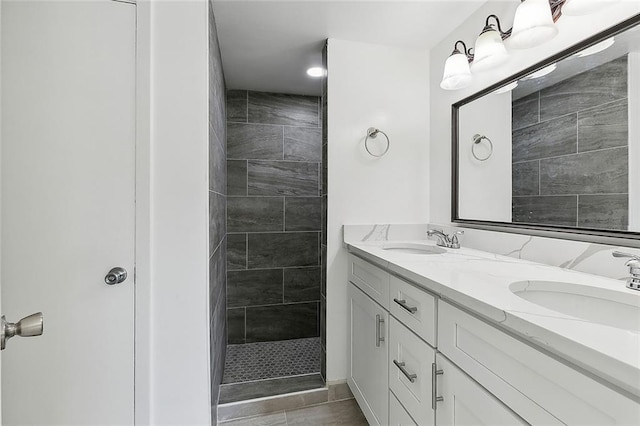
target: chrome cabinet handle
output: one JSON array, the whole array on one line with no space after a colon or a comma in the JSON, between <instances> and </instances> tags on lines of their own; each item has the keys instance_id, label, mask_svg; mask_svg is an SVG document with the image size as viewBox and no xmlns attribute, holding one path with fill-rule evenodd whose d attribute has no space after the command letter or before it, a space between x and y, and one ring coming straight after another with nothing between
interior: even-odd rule
<instances>
[{"instance_id":1,"label":"chrome cabinet handle","mask_svg":"<svg viewBox=\"0 0 640 426\"><path fill-rule=\"evenodd\" d=\"M411 383L415 382L417 378L417 374L411 374L404 368L406 364L404 363L406 362L398 362L398 361L394 359L393 362L396 366L405 376Z\"/></svg>"},{"instance_id":2,"label":"chrome cabinet handle","mask_svg":"<svg viewBox=\"0 0 640 426\"><path fill-rule=\"evenodd\" d=\"M4 315L0 319L0 349L5 350L7 340L15 336L27 337L40 336L43 332L43 314L39 312L26 317L15 323L7 322Z\"/></svg>"},{"instance_id":3,"label":"chrome cabinet handle","mask_svg":"<svg viewBox=\"0 0 640 426\"><path fill-rule=\"evenodd\" d=\"M416 307L411 307L406 304L406 300L403 299L401 300L394 298L394 302L407 311L412 314L414 314L417 312L418 308Z\"/></svg>"},{"instance_id":4,"label":"chrome cabinet handle","mask_svg":"<svg viewBox=\"0 0 640 426\"><path fill-rule=\"evenodd\" d=\"M436 411L436 406L437 402L441 402L445 399L441 396L437 396L437 376L444 374L443 370L437 369L436 363L432 363L432 409Z\"/></svg>"},{"instance_id":5,"label":"chrome cabinet handle","mask_svg":"<svg viewBox=\"0 0 640 426\"><path fill-rule=\"evenodd\" d=\"M113 285L121 283L125 281L127 277L127 272L124 268L120 267L115 267L110 270L105 277L105 283L109 285Z\"/></svg>"},{"instance_id":6,"label":"chrome cabinet handle","mask_svg":"<svg viewBox=\"0 0 640 426\"><path fill-rule=\"evenodd\" d=\"M382 324L384 324L384 318L380 317L382 316L378 314L376 316L376 347L380 347L382 342L386 341L385 340L384 336L382 336L381 327Z\"/></svg>"}]
</instances>

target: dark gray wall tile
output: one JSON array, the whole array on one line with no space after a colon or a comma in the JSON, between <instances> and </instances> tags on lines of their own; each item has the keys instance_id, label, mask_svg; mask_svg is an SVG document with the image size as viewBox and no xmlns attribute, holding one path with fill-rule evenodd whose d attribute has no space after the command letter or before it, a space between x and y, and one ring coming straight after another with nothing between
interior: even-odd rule
<instances>
[{"instance_id":1,"label":"dark gray wall tile","mask_svg":"<svg viewBox=\"0 0 640 426\"><path fill-rule=\"evenodd\" d=\"M232 309L227 309L228 340L228 344L236 344L245 343L245 308L234 308Z\"/></svg>"},{"instance_id":2,"label":"dark gray wall tile","mask_svg":"<svg viewBox=\"0 0 640 426\"><path fill-rule=\"evenodd\" d=\"M578 114L578 148L579 152L615 147L625 146L628 145L628 104L626 99L595 107Z\"/></svg>"},{"instance_id":3,"label":"dark gray wall tile","mask_svg":"<svg viewBox=\"0 0 640 426\"><path fill-rule=\"evenodd\" d=\"M530 126L514 131L512 139L513 144L512 153L512 162L528 161L541 158L558 156L577 152L577 115L573 114Z\"/></svg>"},{"instance_id":4,"label":"dark gray wall tile","mask_svg":"<svg viewBox=\"0 0 640 426\"><path fill-rule=\"evenodd\" d=\"M285 197L285 231L321 231L322 197L297 197L293 198Z\"/></svg>"},{"instance_id":5,"label":"dark gray wall tile","mask_svg":"<svg viewBox=\"0 0 640 426\"><path fill-rule=\"evenodd\" d=\"M257 305L264 305L282 303L283 299L283 269L268 269L264 270L227 271L227 308Z\"/></svg>"},{"instance_id":6,"label":"dark gray wall tile","mask_svg":"<svg viewBox=\"0 0 640 426\"><path fill-rule=\"evenodd\" d=\"M316 127L284 127L284 160L300 161L319 162L322 160L322 133L320 128Z\"/></svg>"},{"instance_id":7,"label":"dark gray wall tile","mask_svg":"<svg viewBox=\"0 0 640 426\"><path fill-rule=\"evenodd\" d=\"M209 189L212 191L218 192L222 194L226 194L227 188L226 155L225 153L224 142L219 141L215 134L210 132L209 139Z\"/></svg>"},{"instance_id":8,"label":"dark gray wall tile","mask_svg":"<svg viewBox=\"0 0 640 426\"><path fill-rule=\"evenodd\" d=\"M227 200L227 224L228 232L253 232L276 231L282 231L284 227L284 206L283 197L229 197Z\"/></svg>"},{"instance_id":9,"label":"dark gray wall tile","mask_svg":"<svg viewBox=\"0 0 640 426\"><path fill-rule=\"evenodd\" d=\"M312 337L318 337L318 302L306 303L257 307L248 307L246 310L246 342L252 342L283 340Z\"/></svg>"},{"instance_id":10,"label":"dark gray wall tile","mask_svg":"<svg viewBox=\"0 0 640 426\"><path fill-rule=\"evenodd\" d=\"M247 122L247 91L243 90L227 90L227 121L232 122Z\"/></svg>"},{"instance_id":11,"label":"dark gray wall tile","mask_svg":"<svg viewBox=\"0 0 640 426\"><path fill-rule=\"evenodd\" d=\"M209 280L210 308L213 309L218 303L220 298L225 294L226 286L226 240L224 240L218 246L209 259Z\"/></svg>"},{"instance_id":12,"label":"dark gray wall tile","mask_svg":"<svg viewBox=\"0 0 640 426\"><path fill-rule=\"evenodd\" d=\"M319 266L309 268L288 268L284 270L284 302L295 302L318 301L320 298L320 281L321 275Z\"/></svg>"},{"instance_id":13,"label":"dark gray wall tile","mask_svg":"<svg viewBox=\"0 0 640 426\"><path fill-rule=\"evenodd\" d=\"M541 108L540 112L542 121L570 113L587 109L598 105L627 97L627 60L626 56L592 69L565 80L541 91L540 104Z\"/></svg>"},{"instance_id":14,"label":"dark gray wall tile","mask_svg":"<svg viewBox=\"0 0 640 426\"><path fill-rule=\"evenodd\" d=\"M259 195L272 196L276 195L299 196L318 196L318 184L319 176L317 163L288 162L282 161L248 161L248 195Z\"/></svg>"},{"instance_id":15,"label":"dark gray wall tile","mask_svg":"<svg viewBox=\"0 0 640 426\"><path fill-rule=\"evenodd\" d=\"M512 192L513 196L539 195L539 161L529 161L531 162L514 163L512 166Z\"/></svg>"},{"instance_id":16,"label":"dark gray wall tile","mask_svg":"<svg viewBox=\"0 0 640 426\"><path fill-rule=\"evenodd\" d=\"M326 274L327 268L327 246L323 243L321 246L321 294L326 297L326 290L327 278Z\"/></svg>"},{"instance_id":17,"label":"dark gray wall tile","mask_svg":"<svg viewBox=\"0 0 640 426\"><path fill-rule=\"evenodd\" d=\"M322 230L321 229L322 235L322 244L327 245L327 235L328 201L328 194L327 196L326 194L322 196L322 218L321 222Z\"/></svg>"},{"instance_id":18,"label":"dark gray wall tile","mask_svg":"<svg viewBox=\"0 0 640 426\"><path fill-rule=\"evenodd\" d=\"M294 266L317 266L319 259L319 244L317 232L298 232L296 233L275 233L253 234L248 234L248 261L249 269L262 268L293 267Z\"/></svg>"},{"instance_id":19,"label":"dark gray wall tile","mask_svg":"<svg viewBox=\"0 0 640 426\"><path fill-rule=\"evenodd\" d=\"M275 124L297 126L319 126L319 111L317 97L296 95L255 92L250 91L248 95L248 121L252 123Z\"/></svg>"},{"instance_id":20,"label":"dark gray wall tile","mask_svg":"<svg viewBox=\"0 0 640 426\"><path fill-rule=\"evenodd\" d=\"M608 194L606 195L580 195L578 201L578 223L579 227L595 228L613 230L628 230L628 194Z\"/></svg>"},{"instance_id":21,"label":"dark gray wall tile","mask_svg":"<svg viewBox=\"0 0 640 426\"><path fill-rule=\"evenodd\" d=\"M209 191L209 246L210 254L212 254L215 249L223 239L226 233L226 197L220 194Z\"/></svg>"},{"instance_id":22,"label":"dark gray wall tile","mask_svg":"<svg viewBox=\"0 0 640 426\"><path fill-rule=\"evenodd\" d=\"M577 222L577 196L550 196L516 197L512 199L513 203L512 208L512 218L513 222L536 224L540 224L566 226L575 227Z\"/></svg>"},{"instance_id":23,"label":"dark gray wall tile","mask_svg":"<svg viewBox=\"0 0 640 426\"><path fill-rule=\"evenodd\" d=\"M227 157L230 159L250 159L283 160L283 127L270 125L254 124L228 123L227 133Z\"/></svg>"},{"instance_id":24,"label":"dark gray wall tile","mask_svg":"<svg viewBox=\"0 0 640 426\"><path fill-rule=\"evenodd\" d=\"M512 107L512 130L516 130L539 122L539 91L519 99L513 102Z\"/></svg>"},{"instance_id":25,"label":"dark gray wall tile","mask_svg":"<svg viewBox=\"0 0 640 426\"><path fill-rule=\"evenodd\" d=\"M247 235L243 233L241 234L227 234L227 268L230 270L242 270L246 269L246 265L247 257L246 259L247 250L246 243Z\"/></svg>"},{"instance_id":26,"label":"dark gray wall tile","mask_svg":"<svg viewBox=\"0 0 640 426\"><path fill-rule=\"evenodd\" d=\"M569 194L591 194L614 193L628 193L628 149L624 147L565 156L540 161L540 192L544 195Z\"/></svg>"},{"instance_id":27,"label":"dark gray wall tile","mask_svg":"<svg viewBox=\"0 0 640 426\"><path fill-rule=\"evenodd\" d=\"M243 196L247 195L247 160L227 160L227 195L234 195Z\"/></svg>"},{"instance_id":28,"label":"dark gray wall tile","mask_svg":"<svg viewBox=\"0 0 640 426\"><path fill-rule=\"evenodd\" d=\"M319 322L321 342L321 346L326 349L326 297L322 296L320 301L319 318Z\"/></svg>"}]
</instances>

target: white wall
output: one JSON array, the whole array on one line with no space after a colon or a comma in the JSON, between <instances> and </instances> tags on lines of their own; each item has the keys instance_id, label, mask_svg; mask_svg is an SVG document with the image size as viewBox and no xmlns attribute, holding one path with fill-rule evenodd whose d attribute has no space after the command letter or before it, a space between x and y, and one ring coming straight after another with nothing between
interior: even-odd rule
<instances>
[{"instance_id":1,"label":"white wall","mask_svg":"<svg viewBox=\"0 0 640 426\"><path fill-rule=\"evenodd\" d=\"M456 40L462 39L471 47L483 26L486 16L493 13L500 17L505 29L511 26L517 2L489 1L458 28L449 35L430 52L431 133L430 158L430 210L431 222L445 224L450 223L451 184L448 178L451 173L450 159L451 154L450 110L452 104L486 87L544 59L588 37L628 18L640 12L640 2L634 1L620 2L592 15L577 17L563 16L558 22L559 33L557 37L544 45L528 50L510 52L511 60L499 69L476 75L472 87L459 91L444 91L439 87L446 58L450 55Z\"/></svg>"},{"instance_id":2,"label":"white wall","mask_svg":"<svg viewBox=\"0 0 640 426\"><path fill-rule=\"evenodd\" d=\"M327 304L327 378L329 382L346 379L347 370L347 254L342 245L342 225L376 223L424 223L428 221L429 177L428 173L429 119L429 69L427 52L330 39L328 43L328 205ZM388 154L378 160L367 154L363 145L366 129L372 126L378 127L389 135L391 145Z\"/></svg>"},{"instance_id":3,"label":"white wall","mask_svg":"<svg viewBox=\"0 0 640 426\"><path fill-rule=\"evenodd\" d=\"M150 41L150 165L150 229L151 249L149 278L150 282L150 320L149 423L154 424L210 425L209 342L208 319L208 116L208 16L206 0L189 1L155 1L149 3Z\"/></svg>"}]
</instances>

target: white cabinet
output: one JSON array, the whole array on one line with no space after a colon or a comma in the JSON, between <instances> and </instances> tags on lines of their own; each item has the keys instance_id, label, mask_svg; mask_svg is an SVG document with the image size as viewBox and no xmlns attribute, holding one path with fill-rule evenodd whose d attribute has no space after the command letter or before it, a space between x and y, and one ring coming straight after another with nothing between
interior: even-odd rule
<instances>
[{"instance_id":1,"label":"white cabinet","mask_svg":"<svg viewBox=\"0 0 640 426\"><path fill-rule=\"evenodd\" d=\"M438 375L437 386L437 394L442 400L437 402L436 417L436 424L453 426L470 425L478 426L483 425L492 426L515 425L527 425L524 421L478 384L440 354L436 358L436 365L443 373Z\"/></svg>"},{"instance_id":2,"label":"white cabinet","mask_svg":"<svg viewBox=\"0 0 640 426\"><path fill-rule=\"evenodd\" d=\"M387 373L388 355L388 344L386 340L388 333L388 313L361 290L353 284L349 284L349 335L348 358L348 384L365 416L371 425L386 425L388 421L388 377Z\"/></svg>"},{"instance_id":3,"label":"white cabinet","mask_svg":"<svg viewBox=\"0 0 640 426\"><path fill-rule=\"evenodd\" d=\"M432 346L436 347L436 313L435 315L436 298L432 295L421 289L409 283L394 276L390 276L390 313L423 339Z\"/></svg>"},{"instance_id":4,"label":"white cabinet","mask_svg":"<svg viewBox=\"0 0 640 426\"><path fill-rule=\"evenodd\" d=\"M389 426L417 426L417 424L398 400L394 394L391 391L389 394Z\"/></svg>"}]
</instances>

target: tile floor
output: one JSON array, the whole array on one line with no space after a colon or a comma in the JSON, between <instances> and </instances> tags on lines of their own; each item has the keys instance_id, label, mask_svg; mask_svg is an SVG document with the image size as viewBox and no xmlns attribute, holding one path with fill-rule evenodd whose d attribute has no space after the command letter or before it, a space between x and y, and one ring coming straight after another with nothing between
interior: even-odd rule
<instances>
[{"instance_id":1,"label":"tile floor","mask_svg":"<svg viewBox=\"0 0 640 426\"><path fill-rule=\"evenodd\" d=\"M353 425L351 426L368 425L365 418L354 399L341 400L343 401L330 402L308 407L290 410L281 411L259 416L229 421L220 423L221 426L270 426L319 425Z\"/></svg>"}]
</instances>

